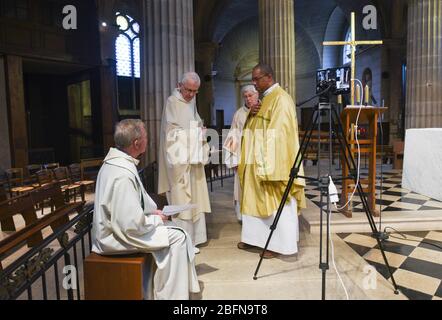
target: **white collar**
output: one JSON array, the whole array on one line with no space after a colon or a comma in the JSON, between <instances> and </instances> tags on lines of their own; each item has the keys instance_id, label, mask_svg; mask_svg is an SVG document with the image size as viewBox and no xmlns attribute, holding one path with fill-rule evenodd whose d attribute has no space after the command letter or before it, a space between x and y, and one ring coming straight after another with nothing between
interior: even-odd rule
<instances>
[{"instance_id":1,"label":"white collar","mask_svg":"<svg viewBox=\"0 0 442 320\"><path fill-rule=\"evenodd\" d=\"M275 89L279 86L279 83L276 83L273 85L265 91L263 95L264 97L268 95Z\"/></svg>"},{"instance_id":2,"label":"white collar","mask_svg":"<svg viewBox=\"0 0 442 320\"><path fill-rule=\"evenodd\" d=\"M137 167L140 161L134 158L128 154L123 151L116 148L113 148L111 147L105 159L104 160L105 162L116 158L125 159L135 164Z\"/></svg>"},{"instance_id":3,"label":"white collar","mask_svg":"<svg viewBox=\"0 0 442 320\"><path fill-rule=\"evenodd\" d=\"M183 102L187 104L189 104L193 102L195 98L195 97L189 102L184 99L181 93L179 88L175 88L174 92L173 93L173 94L176 98L182 102Z\"/></svg>"}]
</instances>

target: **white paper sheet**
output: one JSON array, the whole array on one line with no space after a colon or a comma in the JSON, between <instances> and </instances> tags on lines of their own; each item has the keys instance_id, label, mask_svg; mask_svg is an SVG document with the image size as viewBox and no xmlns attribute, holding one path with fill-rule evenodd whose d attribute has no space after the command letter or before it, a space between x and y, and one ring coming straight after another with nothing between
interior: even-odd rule
<instances>
[{"instance_id":1,"label":"white paper sheet","mask_svg":"<svg viewBox=\"0 0 442 320\"><path fill-rule=\"evenodd\" d=\"M185 205L173 205L165 206L162 211L163 211L163 215L168 216L170 216L181 213L183 211L189 210L198 207L194 204L187 204Z\"/></svg>"}]
</instances>

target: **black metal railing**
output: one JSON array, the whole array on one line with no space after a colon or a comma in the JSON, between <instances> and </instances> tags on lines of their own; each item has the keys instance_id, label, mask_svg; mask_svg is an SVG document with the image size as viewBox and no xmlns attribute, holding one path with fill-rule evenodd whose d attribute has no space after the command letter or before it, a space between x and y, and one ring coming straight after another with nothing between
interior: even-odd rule
<instances>
[{"instance_id":1,"label":"black metal railing","mask_svg":"<svg viewBox=\"0 0 442 320\"><path fill-rule=\"evenodd\" d=\"M210 158L209 163L205 165L205 171L207 180L210 185L210 191L213 192L213 182L219 180L221 183L221 187L224 187L224 179L230 178L234 176L234 170L226 166L223 162L223 153L222 155L223 150L221 141L220 140L219 149L215 150L212 150Z\"/></svg>"},{"instance_id":2,"label":"black metal railing","mask_svg":"<svg viewBox=\"0 0 442 320\"><path fill-rule=\"evenodd\" d=\"M93 203L87 203L81 212L64 225L56 229L37 246L30 249L7 266L4 270L0 270L0 300L82 300L83 281L83 261L91 249L91 235L93 208Z\"/></svg>"}]
</instances>

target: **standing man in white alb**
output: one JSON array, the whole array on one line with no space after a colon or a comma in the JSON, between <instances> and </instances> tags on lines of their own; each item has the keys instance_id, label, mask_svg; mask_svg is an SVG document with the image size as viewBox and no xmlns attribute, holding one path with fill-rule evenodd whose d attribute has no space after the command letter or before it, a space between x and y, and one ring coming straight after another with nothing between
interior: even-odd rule
<instances>
[{"instance_id":1,"label":"standing man in white alb","mask_svg":"<svg viewBox=\"0 0 442 320\"><path fill-rule=\"evenodd\" d=\"M197 207L182 212L172 219L176 224L184 229L191 236L194 247L195 253L199 253L199 249L195 246L207 242L207 236L205 214L211 211L204 165L208 163L210 149L205 137L205 129L196 107L196 95L200 86L200 77L194 72L189 72L184 74L178 86L167 100L162 116L160 138L158 194L166 193L167 198L170 205L185 205L192 204Z\"/></svg>"},{"instance_id":2,"label":"standing man in white alb","mask_svg":"<svg viewBox=\"0 0 442 320\"><path fill-rule=\"evenodd\" d=\"M250 111L253 115L258 112L260 103L259 98L259 93L253 85L246 85L241 91L244 101L244 105L235 112L228 135L223 145L223 148L226 152L225 163L228 168L233 168L235 172L234 183L234 202L235 210L238 221L242 220L240 209L240 193L241 191L239 179L237 171L238 165L241 158L241 142L243 131L243 129Z\"/></svg>"}]
</instances>

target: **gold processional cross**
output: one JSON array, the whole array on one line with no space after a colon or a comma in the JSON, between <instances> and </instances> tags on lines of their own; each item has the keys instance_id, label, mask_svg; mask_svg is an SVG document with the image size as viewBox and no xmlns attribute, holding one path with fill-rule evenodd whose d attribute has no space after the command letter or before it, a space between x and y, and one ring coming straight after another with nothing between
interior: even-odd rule
<instances>
[{"instance_id":1,"label":"gold processional cross","mask_svg":"<svg viewBox=\"0 0 442 320\"><path fill-rule=\"evenodd\" d=\"M355 58L356 46L360 45L373 44L383 44L383 40L363 41L355 41L355 14L353 11L351 14L351 41L327 41L323 42L323 45L326 46L351 45L351 105L355 105L355 98L354 93L355 95L354 87L356 63ZM362 87L361 90L365 90Z\"/></svg>"}]
</instances>

